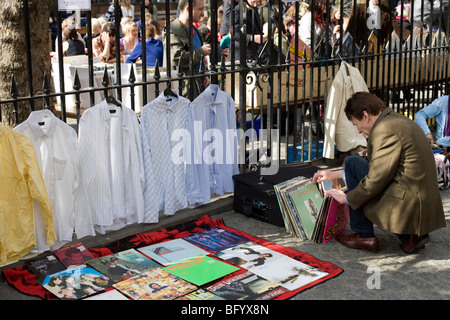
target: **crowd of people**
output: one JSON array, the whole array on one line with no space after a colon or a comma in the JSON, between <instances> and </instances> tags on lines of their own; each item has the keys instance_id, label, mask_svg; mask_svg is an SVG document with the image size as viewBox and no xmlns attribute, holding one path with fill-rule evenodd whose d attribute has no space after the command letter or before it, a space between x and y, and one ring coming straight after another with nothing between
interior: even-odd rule
<instances>
[{"instance_id":1,"label":"crowd of people","mask_svg":"<svg viewBox=\"0 0 450 320\"><path fill-rule=\"evenodd\" d=\"M291 50L296 44L301 58L320 60L330 58L337 52L344 56L343 49L353 48L353 52L369 47L376 49L391 39L391 33L396 31L404 43L415 26L423 31L425 35L430 34L430 29L441 28L447 21L439 17L448 8L449 0L433 1L425 0L422 8L422 0L401 0L369 0L368 4L357 1L354 8L354 0L305 0L296 2L288 1L248 0L241 5L239 1L228 0L218 3L216 27L214 29L208 0L193 0L191 4L193 8L189 9L189 1L179 1L176 15L170 17L170 67L186 76L198 75L200 69L206 70L212 61L220 62L223 57L228 62L233 56L235 61L242 61L241 46L245 45L245 60L267 65L268 59L278 62L280 52L282 61L288 61L287 56L292 57ZM92 44L94 57L99 57L101 62L112 63L116 62L116 34L120 34L120 62L142 62L142 24L130 0L121 0L118 12L114 11L114 0L102 17L92 18ZM157 6L150 0L145 0L145 26L146 62L147 66L167 66L165 59L166 43L165 30L157 20ZM82 54L87 54L87 37L76 34L74 18L67 18L63 23L63 52L66 56ZM246 33L242 33L240 8L243 8L246 22ZM207 79L197 78L197 86L207 85ZM120 17L120 30L116 33L114 20ZM193 67L189 66L190 51L194 52ZM193 48L190 48L189 28L193 33ZM215 59L211 56L213 47L217 48ZM303 52L308 52L309 57L303 57ZM183 68L179 71L180 61ZM217 34L213 35L213 30L217 30Z\"/></svg>"},{"instance_id":2,"label":"crowd of people","mask_svg":"<svg viewBox=\"0 0 450 320\"><path fill-rule=\"evenodd\" d=\"M124 63L142 61L142 27L140 19L136 18L136 12L130 0L119 0L120 8L118 15L120 22L120 28L117 33L115 22L116 14L114 10L114 0L105 12L101 17L91 19L92 37L92 49L94 57L98 57L101 62L108 63L112 63L116 62L116 35L120 36L119 45L120 61ZM146 60L147 66L162 66L163 58L162 29L156 18L157 12L157 7L153 4L151 0L145 0L145 18L146 54L147 52ZM76 23L74 17L70 16L64 19L61 24L63 53L64 56L71 56L88 54L88 37L87 33L83 36L77 32ZM58 44L57 35L57 27L54 19L50 18L50 28L52 31L52 47L55 52Z\"/></svg>"}]
</instances>

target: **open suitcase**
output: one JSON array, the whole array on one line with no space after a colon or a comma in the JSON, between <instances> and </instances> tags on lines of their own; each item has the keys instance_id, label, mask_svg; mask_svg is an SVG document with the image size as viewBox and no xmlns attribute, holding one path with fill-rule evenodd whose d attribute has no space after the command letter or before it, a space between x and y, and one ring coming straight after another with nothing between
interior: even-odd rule
<instances>
[{"instance_id":1,"label":"open suitcase","mask_svg":"<svg viewBox=\"0 0 450 320\"><path fill-rule=\"evenodd\" d=\"M258 171L239 174L233 176L234 184L234 204L233 202L234 211L259 220L270 223L277 226L283 227L284 223L277 198L274 189L274 185L298 176L303 176L308 178L312 178L314 174L320 169L308 163L298 162L291 162L291 163L281 166L275 175L261 175L259 169Z\"/></svg>"}]
</instances>

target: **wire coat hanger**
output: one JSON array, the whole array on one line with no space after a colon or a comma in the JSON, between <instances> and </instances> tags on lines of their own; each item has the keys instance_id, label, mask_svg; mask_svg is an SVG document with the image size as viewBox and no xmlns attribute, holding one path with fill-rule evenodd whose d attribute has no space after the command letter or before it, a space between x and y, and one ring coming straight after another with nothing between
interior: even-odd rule
<instances>
[{"instance_id":1,"label":"wire coat hanger","mask_svg":"<svg viewBox=\"0 0 450 320\"><path fill-rule=\"evenodd\" d=\"M108 104L113 104L117 106L121 107L121 103L112 95L108 93L110 92L107 90L105 90L105 95L106 95L105 99ZM108 86L109 82L109 77L107 69L107 67L105 66L102 85L103 84L106 88ZM114 88L113 89L114 91Z\"/></svg>"}]
</instances>

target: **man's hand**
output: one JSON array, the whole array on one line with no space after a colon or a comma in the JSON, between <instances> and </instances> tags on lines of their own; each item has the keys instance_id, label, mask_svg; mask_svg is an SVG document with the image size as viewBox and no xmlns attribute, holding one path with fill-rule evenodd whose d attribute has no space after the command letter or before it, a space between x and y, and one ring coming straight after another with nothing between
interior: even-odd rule
<instances>
[{"instance_id":1,"label":"man's hand","mask_svg":"<svg viewBox=\"0 0 450 320\"><path fill-rule=\"evenodd\" d=\"M206 44L201 47L201 48L203 52L204 57L205 56L208 56L211 52L211 46L210 44Z\"/></svg>"},{"instance_id":2,"label":"man's hand","mask_svg":"<svg viewBox=\"0 0 450 320\"><path fill-rule=\"evenodd\" d=\"M333 198L339 203L341 204L345 204L346 202L346 195L343 191L335 189L333 189L326 191L324 194L325 196L329 195Z\"/></svg>"},{"instance_id":3,"label":"man's hand","mask_svg":"<svg viewBox=\"0 0 450 320\"><path fill-rule=\"evenodd\" d=\"M342 170L331 171L329 170L323 170L315 173L312 179L312 182L315 183L323 181L325 181L340 178L342 178Z\"/></svg>"},{"instance_id":4,"label":"man's hand","mask_svg":"<svg viewBox=\"0 0 450 320\"><path fill-rule=\"evenodd\" d=\"M435 144L436 142L436 141L432 135L433 134L428 133L430 134L426 134L427 139L428 139L431 144Z\"/></svg>"},{"instance_id":5,"label":"man's hand","mask_svg":"<svg viewBox=\"0 0 450 320\"><path fill-rule=\"evenodd\" d=\"M109 43L110 37L108 32L102 32L101 34L102 40L105 45L108 43Z\"/></svg>"}]
</instances>

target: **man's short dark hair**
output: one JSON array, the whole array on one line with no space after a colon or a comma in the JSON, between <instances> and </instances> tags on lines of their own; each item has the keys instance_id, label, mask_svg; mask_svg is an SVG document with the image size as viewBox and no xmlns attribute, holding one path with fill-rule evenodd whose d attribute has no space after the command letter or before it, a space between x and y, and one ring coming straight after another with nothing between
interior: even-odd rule
<instances>
[{"instance_id":1,"label":"man's short dark hair","mask_svg":"<svg viewBox=\"0 0 450 320\"><path fill-rule=\"evenodd\" d=\"M346 105L345 110L346 115L349 120L353 119L360 120L363 118L363 112L365 111L371 115L377 115L385 109L386 107L385 103L379 98L373 94L366 92L355 92L348 100Z\"/></svg>"},{"instance_id":2,"label":"man's short dark hair","mask_svg":"<svg viewBox=\"0 0 450 320\"><path fill-rule=\"evenodd\" d=\"M115 36L115 24L112 22L108 22L104 24L102 28L102 33L105 32L106 32L110 35L108 36Z\"/></svg>"},{"instance_id":3,"label":"man's short dark hair","mask_svg":"<svg viewBox=\"0 0 450 320\"><path fill-rule=\"evenodd\" d=\"M178 6L180 10L181 11L185 9L189 4L189 0L180 0ZM192 7L195 7L196 4L196 0L192 0Z\"/></svg>"}]
</instances>

